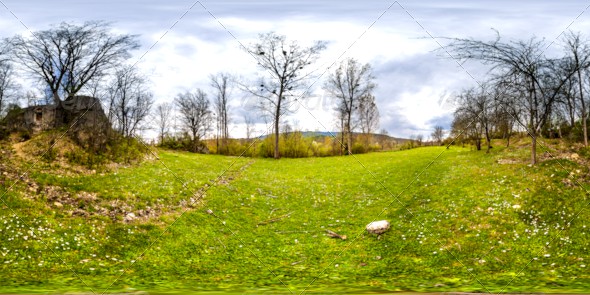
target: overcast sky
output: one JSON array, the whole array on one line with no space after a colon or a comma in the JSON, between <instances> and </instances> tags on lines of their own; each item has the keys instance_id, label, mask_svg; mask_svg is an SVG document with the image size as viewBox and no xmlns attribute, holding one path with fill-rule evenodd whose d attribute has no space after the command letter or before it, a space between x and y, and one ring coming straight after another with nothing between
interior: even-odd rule
<instances>
[{"instance_id":1,"label":"overcast sky","mask_svg":"<svg viewBox=\"0 0 590 295\"><path fill-rule=\"evenodd\" d=\"M141 46L129 63L134 63L139 60L138 67L151 77L152 89L158 102L171 101L177 93L198 88L209 91L208 75L219 72L229 72L247 79L257 74L256 61L240 49L240 44L247 45L255 41L259 33L274 31L306 46L315 40L325 40L329 45L316 65L320 74L339 59L351 57L372 65L378 86L375 93L381 116L381 127L394 136L405 137L415 134L429 135L435 124L449 128L453 109L446 99L461 89L475 85L469 75L452 60L436 49L448 43L445 39L431 39L429 34L435 37L470 37L487 40L495 38L494 28L506 39L527 39L533 36L546 39L548 44L555 40L566 28L590 34L590 12L586 11L590 3L585 1L366 1L329 0L325 1L280 1L276 0L238 1L223 0L209 1L104 0L80 1L3 0L0 9L0 36L7 37L47 29L61 21L82 22L90 20L104 20L113 22L113 30L119 33L138 34ZM336 130L333 113L334 101L322 94L323 77L314 84L314 95L297 112L286 119L302 130ZM241 122L249 115L258 118L254 112L246 108L247 97L236 90L233 94L231 136L236 137L245 136ZM464 67L477 79L483 79L485 71L480 64L469 62ZM559 51L558 41L547 49L549 54ZM263 122L257 126L259 136L266 132Z\"/></svg>"}]
</instances>

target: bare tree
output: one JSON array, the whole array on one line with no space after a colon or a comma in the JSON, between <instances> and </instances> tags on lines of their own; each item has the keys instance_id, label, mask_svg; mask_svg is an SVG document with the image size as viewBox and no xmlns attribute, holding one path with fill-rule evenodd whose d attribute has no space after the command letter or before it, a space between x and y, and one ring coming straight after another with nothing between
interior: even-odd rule
<instances>
[{"instance_id":1,"label":"bare tree","mask_svg":"<svg viewBox=\"0 0 590 295\"><path fill-rule=\"evenodd\" d=\"M229 136L229 131L228 127L230 118L229 115L229 101L232 79L230 75L226 73L218 73L218 74L210 76L210 82L215 92L214 104L216 120L217 134L216 139L217 151L218 153L226 147ZM220 145L220 138L221 140L221 148Z\"/></svg>"},{"instance_id":2,"label":"bare tree","mask_svg":"<svg viewBox=\"0 0 590 295\"><path fill-rule=\"evenodd\" d=\"M468 59L475 59L491 66L491 70L496 72L497 77L513 77L515 83L505 85L525 89L526 96L518 97L519 101L516 105L522 107L518 113L523 115L516 118L516 112L511 113L519 122L522 126L526 126L532 139L531 150L531 163L536 165L537 159L536 154L537 138L540 134L541 129L545 124L550 116L555 102L560 90L574 72L564 73L555 70L560 61L548 59L543 55L544 49L543 42L533 38L527 41L501 42L499 36L496 40L489 42L467 39L456 39L448 46L448 50L453 53L455 57L463 60Z\"/></svg>"},{"instance_id":3,"label":"bare tree","mask_svg":"<svg viewBox=\"0 0 590 295\"><path fill-rule=\"evenodd\" d=\"M485 110L487 109L485 96L485 92L480 89L470 88L458 94L456 98L458 107L456 108L452 125L452 133L456 136L464 135L469 139L473 140L477 150L481 150L481 144L484 125L484 120L481 119L484 115Z\"/></svg>"},{"instance_id":4,"label":"bare tree","mask_svg":"<svg viewBox=\"0 0 590 295\"><path fill-rule=\"evenodd\" d=\"M180 114L180 120L185 131L190 134L192 143L192 152L198 152L200 148L199 147L200 141L210 129L211 121L210 103L205 92L198 88L195 92L191 93L192 92L179 93L174 100Z\"/></svg>"},{"instance_id":5,"label":"bare tree","mask_svg":"<svg viewBox=\"0 0 590 295\"><path fill-rule=\"evenodd\" d=\"M375 101L375 97L371 94L362 97L358 107L359 122L362 132L365 137L365 146L368 146L370 140L373 132L379 128L379 111Z\"/></svg>"},{"instance_id":6,"label":"bare tree","mask_svg":"<svg viewBox=\"0 0 590 295\"><path fill-rule=\"evenodd\" d=\"M318 58L320 53L325 47L324 42L319 41L309 47L303 48L295 41L288 42L285 36L272 33L261 34L257 43L251 45L245 50L257 60L259 65L264 71L264 77L260 84L260 88L253 89L247 86L246 90L257 97L261 99L261 107L271 115L273 119L274 129L274 158L279 158L279 131L280 117L289 111L290 103L295 99L302 99L306 97L308 88L307 81L311 77L311 73L302 72L308 67Z\"/></svg>"},{"instance_id":7,"label":"bare tree","mask_svg":"<svg viewBox=\"0 0 590 295\"><path fill-rule=\"evenodd\" d=\"M7 63L0 62L0 119L9 103L16 99L17 92L18 86L14 79L14 75L11 64Z\"/></svg>"},{"instance_id":8,"label":"bare tree","mask_svg":"<svg viewBox=\"0 0 590 295\"><path fill-rule=\"evenodd\" d=\"M16 82L14 78L14 74L12 64L10 58L11 47L9 43L0 41L0 118L2 118L2 114L10 103L17 99L18 84Z\"/></svg>"},{"instance_id":9,"label":"bare tree","mask_svg":"<svg viewBox=\"0 0 590 295\"><path fill-rule=\"evenodd\" d=\"M566 71L575 71L579 97L583 132L584 142L584 146L588 147L588 130L587 126L588 116L588 112L586 108L586 102L583 95L583 85L582 72L590 68L590 49L588 46L588 41L583 39L580 33L574 33L570 31L570 32L564 35L563 40L565 47L568 52L568 57L569 63L565 63L567 67Z\"/></svg>"},{"instance_id":10,"label":"bare tree","mask_svg":"<svg viewBox=\"0 0 590 295\"><path fill-rule=\"evenodd\" d=\"M370 134L379 128L379 111L375 102L375 98L372 94L368 94L362 98L359 104L359 122L361 127L361 131L365 134Z\"/></svg>"},{"instance_id":11,"label":"bare tree","mask_svg":"<svg viewBox=\"0 0 590 295\"><path fill-rule=\"evenodd\" d=\"M372 72L371 66L368 64L362 65L352 57L341 62L340 66L332 73L328 77L326 82L324 88L330 95L337 99L338 104L336 110L342 121L342 128L341 132L346 139L346 153L349 154L352 147L352 135L354 119L353 117L357 111L363 98L367 97L376 86Z\"/></svg>"},{"instance_id":12,"label":"bare tree","mask_svg":"<svg viewBox=\"0 0 590 295\"><path fill-rule=\"evenodd\" d=\"M415 134L415 139L418 146L422 146L422 144L424 140L424 136L421 134L417 134L416 136Z\"/></svg>"},{"instance_id":13,"label":"bare tree","mask_svg":"<svg viewBox=\"0 0 590 295\"><path fill-rule=\"evenodd\" d=\"M246 129L246 139L249 141L254 132L254 123L251 117L247 115L244 116L244 121Z\"/></svg>"},{"instance_id":14,"label":"bare tree","mask_svg":"<svg viewBox=\"0 0 590 295\"><path fill-rule=\"evenodd\" d=\"M578 85L577 77L575 76L568 80L568 82L564 86L557 99L557 101L559 104L557 112L562 113L561 117L562 116L569 126L570 128L574 128L577 117L578 108L577 99L578 95L577 91Z\"/></svg>"},{"instance_id":15,"label":"bare tree","mask_svg":"<svg viewBox=\"0 0 590 295\"><path fill-rule=\"evenodd\" d=\"M59 105L64 97L76 95L90 80L106 75L107 71L117 65L123 60L131 56L128 52L139 47L135 36L129 35L117 35L110 32L108 23L97 21L90 21L81 25L77 25L64 22L51 29L34 33L31 37L16 36L10 41L14 47L14 56L32 75L47 84L52 94L55 103Z\"/></svg>"},{"instance_id":16,"label":"bare tree","mask_svg":"<svg viewBox=\"0 0 590 295\"><path fill-rule=\"evenodd\" d=\"M444 137L444 130L442 126L436 125L438 126L435 126L433 131L431 134L432 139L439 145L441 145Z\"/></svg>"},{"instance_id":17,"label":"bare tree","mask_svg":"<svg viewBox=\"0 0 590 295\"><path fill-rule=\"evenodd\" d=\"M125 65L117 70L111 83L109 89L109 117L113 126L125 137L132 137L140 128L140 124L146 119L149 114L154 101L153 94L149 91L146 78L138 73L137 69Z\"/></svg>"},{"instance_id":18,"label":"bare tree","mask_svg":"<svg viewBox=\"0 0 590 295\"><path fill-rule=\"evenodd\" d=\"M160 144L163 143L166 135L169 131L171 126L172 112L173 106L169 103L165 102L157 105L155 112L156 120L158 125L158 129L160 137Z\"/></svg>"}]
</instances>

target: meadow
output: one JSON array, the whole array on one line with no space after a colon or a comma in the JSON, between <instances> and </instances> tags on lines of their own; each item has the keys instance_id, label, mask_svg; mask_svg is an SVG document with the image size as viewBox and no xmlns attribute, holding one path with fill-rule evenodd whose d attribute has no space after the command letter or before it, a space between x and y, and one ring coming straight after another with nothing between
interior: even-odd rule
<instances>
[{"instance_id":1,"label":"meadow","mask_svg":"<svg viewBox=\"0 0 590 295\"><path fill-rule=\"evenodd\" d=\"M590 175L583 152L577 160L565 157L563 152L550 148L541 164L528 166L529 153L524 139L507 148L498 143L489 154L466 147L423 147L409 150L327 158L284 159L239 158L155 150L152 158L140 164L81 174L59 172L54 163L24 161L3 155L9 173L2 175L3 196L0 211L0 292L164 292L173 290L179 292L318 293L409 291L422 292L523 292L570 293L590 291L589 253L590 231L587 192ZM365 232L365 225L381 218L391 221L391 229L379 237ZM10 176L27 171L27 175L13 186L17 178ZM327 230L344 235L346 239L329 237Z\"/></svg>"}]
</instances>

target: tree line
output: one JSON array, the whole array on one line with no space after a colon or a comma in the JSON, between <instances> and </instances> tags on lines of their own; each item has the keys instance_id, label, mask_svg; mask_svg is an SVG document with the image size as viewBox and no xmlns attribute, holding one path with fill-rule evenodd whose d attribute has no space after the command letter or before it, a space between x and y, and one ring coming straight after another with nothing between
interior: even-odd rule
<instances>
[{"instance_id":1,"label":"tree line","mask_svg":"<svg viewBox=\"0 0 590 295\"><path fill-rule=\"evenodd\" d=\"M113 130L124 137L131 138L148 129L157 130L159 144L200 152L208 150L204 140L214 138L216 152L230 154L229 146L231 141L229 126L233 119L230 107L233 93L237 91L256 100L255 111L258 117L270 118L273 127L266 143L272 150L272 157L281 158L281 144L292 144L281 133L294 133L290 126L281 120L311 95L313 85L318 78L316 63L326 46L322 40L305 47L274 32L259 35L258 41L242 48L258 66L260 79L253 81L241 81L229 73L223 72L209 76L210 92L200 89L178 93L173 99L159 98L162 103L157 104L152 89L153 83L148 76L130 63L131 53L139 48L138 35L114 34L109 23L98 21L90 21L82 24L62 23L47 30L34 32L31 36L19 35L2 40L0 44L0 118L20 108L23 103L28 106L40 104L60 105L70 97L83 94L99 98ZM336 139L338 154L352 153L355 144L362 144L367 150L372 143L369 135L376 131L379 125L379 113L373 91L376 86L370 64L362 64L352 57L340 62L328 75L323 84L323 89L338 102L334 110L340 137ZM37 84L39 89L29 89L24 93L20 77L26 77ZM251 117L244 120L248 140L253 132L253 121ZM355 136L355 131L359 131L363 136Z\"/></svg>"},{"instance_id":2,"label":"tree line","mask_svg":"<svg viewBox=\"0 0 590 295\"><path fill-rule=\"evenodd\" d=\"M484 41L472 39L452 39L447 49L451 56L461 62L468 60L477 60L490 67L487 78L476 87L465 89L455 96L456 108L452 125L451 136L461 141L468 140L474 143L479 151L484 143L487 151L491 148L491 139L496 138L505 138L510 145L510 138L518 131L531 137L531 164L537 163L537 140L541 137L556 137L582 141L587 148L588 144L587 122L588 118L588 92L590 88L590 54L589 41L580 33L576 33L569 31L560 38L560 50L558 57L548 57L546 51L551 44L533 37L527 40L503 41L498 34L494 41Z\"/></svg>"}]
</instances>

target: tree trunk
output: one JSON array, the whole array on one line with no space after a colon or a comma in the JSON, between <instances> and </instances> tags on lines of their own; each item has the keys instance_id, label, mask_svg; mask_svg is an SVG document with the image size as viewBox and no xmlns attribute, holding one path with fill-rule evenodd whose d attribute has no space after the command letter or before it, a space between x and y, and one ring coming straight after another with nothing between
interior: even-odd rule
<instances>
[{"instance_id":1,"label":"tree trunk","mask_svg":"<svg viewBox=\"0 0 590 295\"><path fill-rule=\"evenodd\" d=\"M347 133L347 140L346 155L350 155L351 154L352 142L351 122L351 113L349 113L347 119L346 127Z\"/></svg>"},{"instance_id":2,"label":"tree trunk","mask_svg":"<svg viewBox=\"0 0 590 295\"><path fill-rule=\"evenodd\" d=\"M486 123L485 130L486 140L487 148L486 153L489 153L492 147L491 146L491 139L490 137L488 125Z\"/></svg>"},{"instance_id":3,"label":"tree trunk","mask_svg":"<svg viewBox=\"0 0 590 295\"><path fill-rule=\"evenodd\" d=\"M58 94L57 91L52 91L53 96L54 104L59 107L60 105L61 107L61 99Z\"/></svg>"},{"instance_id":4,"label":"tree trunk","mask_svg":"<svg viewBox=\"0 0 590 295\"><path fill-rule=\"evenodd\" d=\"M280 109L282 97L282 90L281 93L278 98L278 101L275 113L274 123L275 127L274 150L274 159L278 159L280 158L279 147L279 129L280 113L281 107Z\"/></svg>"},{"instance_id":5,"label":"tree trunk","mask_svg":"<svg viewBox=\"0 0 590 295\"><path fill-rule=\"evenodd\" d=\"M577 75L578 73L580 97L581 101L582 117L583 132L584 140L584 146L588 148L588 144L587 123L587 112L583 95L583 90L580 70L578 68Z\"/></svg>"},{"instance_id":6,"label":"tree trunk","mask_svg":"<svg viewBox=\"0 0 590 295\"><path fill-rule=\"evenodd\" d=\"M537 163L536 150L537 138L537 134L538 134L535 122L539 122L534 120L536 119L537 113L537 104L536 95L535 91L536 91L534 82L531 81L531 87L529 95L530 95L530 100L534 102L532 105L533 107L532 111L530 115L530 130L532 139L531 150L531 164L534 165Z\"/></svg>"},{"instance_id":7,"label":"tree trunk","mask_svg":"<svg viewBox=\"0 0 590 295\"><path fill-rule=\"evenodd\" d=\"M537 143L537 139L536 134L533 134L532 136L531 153L531 164L534 165L537 163L536 150Z\"/></svg>"}]
</instances>

